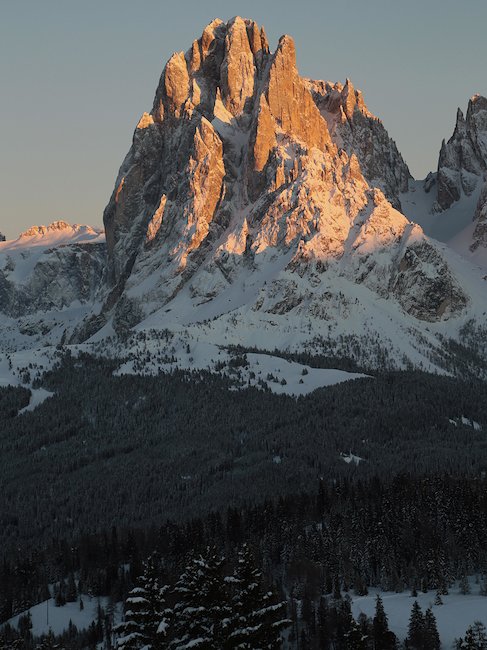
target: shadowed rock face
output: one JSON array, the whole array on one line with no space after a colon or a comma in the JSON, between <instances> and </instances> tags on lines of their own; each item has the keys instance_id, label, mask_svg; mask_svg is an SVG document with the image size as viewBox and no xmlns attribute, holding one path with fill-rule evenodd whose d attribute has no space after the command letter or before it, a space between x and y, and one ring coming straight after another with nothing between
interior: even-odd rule
<instances>
[{"instance_id":1,"label":"shadowed rock face","mask_svg":"<svg viewBox=\"0 0 487 650\"><path fill-rule=\"evenodd\" d=\"M80 304L92 303L100 289L106 264L106 249L102 234L86 226L71 226L64 222L59 221L47 226L36 226L22 233L18 239L0 246L0 312L14 318L21 317L43 311L61 310L75 303Z\"/></svg>"},{"instance_id":2,"label":"shadowed rock face","mask_svg":"<svg viewBox=\"0 0 487 650\"><path fill-rule=\"evenodd\" d=\"M482 187L477 205L474 219L476 224L473 235L473 240L470 249L473 252L480 248L487 248L487 178Z\"/></svg>"},{"instance_id":3,"label":"shadowed rock face","mask_svg":"<svg viewBox=\"0 0 487 650\"><path fill-rule=\"evenodd\" d=\"M439 155L437 179L437 202L440 209L446 209L461 198L462 194L469 196L477 187L487 169L487 98L476 95L469 101L466 118L458 108L456 124L453 135L447 143L443 141Z\"/></svg>"},{"instance_id":4,"label":"shadowed rock face","mask_svg":"<svg viewBox=\"0 0 487 650\"><path fill-rule=\"evenodd\" d=\"M134 134L132 146L122 165L104 216L107 240L109 297L105 305L105 314L115 307L115 322L125 308L139 320L175 299L184 290L195 309L216 300L226 289L246 277L254 288L261 286L259 297L251 299L251 309L268 313L305 309L314 314L322 313L321 278L343 277L365 286L377 295L393 300L416 319L431 320L445 319L463 309L467 301L436 248L389 203L399 206L399 192L406 190L411 175L380 121L367 111L361 95L348 80L345 86L305 80L297 73L294 41L285 35L271 54L265 33L255 22L237 17L225 24L215 19L185 53L174 53L162 72L151 111L141 117ZM306 291L295 287L310 282Z\"/></svg>"}]
</instances>

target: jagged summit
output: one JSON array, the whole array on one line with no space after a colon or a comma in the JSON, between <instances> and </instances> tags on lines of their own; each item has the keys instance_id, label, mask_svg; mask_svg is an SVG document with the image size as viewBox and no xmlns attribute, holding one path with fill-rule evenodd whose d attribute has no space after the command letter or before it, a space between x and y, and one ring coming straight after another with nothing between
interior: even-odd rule
<instances>
[{"instance_id":1,"label":"jagged summit","mask_svg":"<svg viewBox=\"0 0 487 650\"><path fill-rule=\"evenodd\" d=\"M18 239L33 237L46 237L46 236L63 234L69 237L73 235L92 235L97 236L103 231L86 225L72 224L62 220L57 220L46 226L42 225L33 226L20 234Z\"/></svg>"},{"instance_id":2,"label":"jagged summit","mask_svg":"<svg viewBox=\"0 0 487 650\"><path fill-rule=\"evenodd\" d=\"M483 180L484 175L487 170L487 99L480 94L476 94L469 100L466 117L458 107L454 132L448 142L443 141L439 156L437 178L437 199L438 209L446 210L463 196L470 196L478 187Z\"/></svg>"},{"instance_id":3,"label":"jagged summit","mask_svg":"<svg viewBox=\"0 0 487 650\"><path fill-rule=\"evenodd\" d=\"M215 19L187 51L172 54L158 82L152 109L139 120L131 148L121 168L104 215L107 240L109 294L101 314L82 328L77 336L84 338L110 319L117 331L145 321L158 325L176 318L179 324L238 315L243 323L251 314L279 329L279 317L289 319L291 330L312 327L313 334L333 326L335 309L350 313L349 298L335 288L344 282L368 288L357 299L362 314L369 309L366 296L390 300L413 319L440 321L461 313L469 301L437 248L386 199L399 208L399 193L407 188L411 174L380 121L367 110L362 95L348 79L344 85L303 79L297 69L294 39L283 35L272 52L264 32L254 21L236 17L226 23Z\"/></svg>"}]
</instances>

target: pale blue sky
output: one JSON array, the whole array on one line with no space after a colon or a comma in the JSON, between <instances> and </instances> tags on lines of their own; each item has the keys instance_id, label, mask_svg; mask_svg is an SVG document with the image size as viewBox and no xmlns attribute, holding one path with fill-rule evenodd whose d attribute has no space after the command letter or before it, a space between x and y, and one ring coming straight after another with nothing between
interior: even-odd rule
<instances>
[{"instance_id":1,"label":"pale blue sky","mask_svg":"<svg viewBox=\"0 0 487 650\"><path fill-rule=\"evenodd\" d=\"M101 224L103 209L110 195L118 168L130 145L133 130L142 111L150 109L158 77L171 52L185 50L214 16L226 20L237 14L251 18L265 26L273 50L281 33L288 33L295 37L300 73L315 78L344 81L347 76L360 88L370 109L381 118L417 178L435 168L441 140L452 135L457 105L465 110L469 97L476 92L487 94L486 62L487 4L486 0L367 0L235 1L157 0L0 0L0 230L11 238L29 226L62 218L71 222Z\"/></svg>"}]
</instances>

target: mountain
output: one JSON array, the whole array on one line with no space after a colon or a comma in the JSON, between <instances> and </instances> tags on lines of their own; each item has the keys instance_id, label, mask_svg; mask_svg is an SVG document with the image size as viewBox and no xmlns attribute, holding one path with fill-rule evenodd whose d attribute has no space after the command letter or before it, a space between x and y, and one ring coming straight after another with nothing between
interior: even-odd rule
<instances>
[{"instance_id":1,"label":"mountain","mask_svg":"<svg viewBox=\"0 0 487 650\"><path fill-rule=\"evenodd\" d=\"M0 242L0 309L7 318L2 326L5 335L10 325L29 335L40 334L44 336L57 324L57 341L65 326L64 319L78 319L83 306L91 308L104 271L105 261L104 234L87 226L71 225L63 221L58 221L46 226L35 226L24 232L15 240Z\"/></svg>"},{"instance_id":2,"label":"mountain","mask_svg":"<svg viewBox=\"0 0 487 650\"><path fill-rule=\"evenodd\" d=\"M401 195L402 205L406 215L422 225L428 234L447 243L455 250L465 257L482 266L487 268L487 245L486 226L487 200L487 98L477 94L470 99L465 117L462 111L458 108L454 132L448 142L443 141L439 156L437 172L429 174L425 181L410 184L409 192Z\"/></svg>"},{"instance_id":3,"label":"mountain","mask_svg":"<svg viewBox=\"0 0 487 650\"><path fill-rule=\"evenodd\" d=\"M410 173L380 121L373 117L349 81L344 85L302 79L296 68L294 41L284 35L272 54L264 32L252 21L236 18L226 23L214 20L187 52L175 53L164 68L150 113L144 114L135 131L132 146L123 163L105 214L110 292L101 315L119 333L134 326L186 330L196 322L210 340L220 340L224 331L230 343L323 348L323 340L336 342L343 336L379 338L394 355L417 359L427 323L434 323L440 333L451 333L475 313L476 296L485 289L480 279L454 268L461 263L394 208L379 187L399 206L399 193L408 188ZM100 314L78 332L85 338L101 325Z\"/></svg>"},{"instance_id":4,"label":"mountain","mask_svg":"<svg viewBox=\"0 0 487 650\"><path fill-rule=\"evenodd\" d=\"M361 92L354 89L352 82L348 78L345 84L307 80L314 99L327 123L331 135L338 147L345 150L349 156L353 154L357 156L363 174L370 185L381 189L394 208L401 209L400 194L408 191L409 183L413 180L408 168L397 148L395 143L389 136L381 121L368 111Z\"/></svg>"},{"instance_id":5,"label":"mountain","mask_svg":"<svg viewBox=\"0 0 487 650\"><path fill-rule=\"evenodd\" d=\"M40 324L35 310L72 306L77 296L84 307L62 325L57 314L51 332L61 332L65 341L95 345L111 337L125 340L134 332L170 332L176 362L188 364L185 349L194 345L207 346L198 356L203 367L216 358L219 347L233 345L350 357L366 366L425 364L429 369L443 365L446 340L463 340L466 323L484 324L483 301L486 286L482 274L447 247L426 236L421 227L399 212L405 195L407 208L414 182L405 163L381 122L368 111L361 94L348 79L344 85L301 78L297 69L293 38L283 35L272 53L264 30L252 21L236 17L228 22L212 21L186 52L175 52L164 67L150 112L142 114L105 211L106 255L102 244L57 248L49 253L58 270L65 264L80 271L61 273L67 286L41 296L32 287L46 285L43 265L35 264L35 280L10 287L1 309L12 318L31 316L21 327L33 330ZM466 122L481 124L471 109Z\"/></svg>"},{"instance_id":6,"label":"mountain","mask_svg":"<svg viewBox=\"0 0 487 650\"><path fill-rule=\"evenodd\" d=\"M475 94L470 100L465 118L460 108L458 109L454 133L447 143L443 141L439 156L437 178L437 201L439 208L445 210L464 195L469 197L483 181L484 174L487 170L487 98Z\"/></svg>"}]
</instances>

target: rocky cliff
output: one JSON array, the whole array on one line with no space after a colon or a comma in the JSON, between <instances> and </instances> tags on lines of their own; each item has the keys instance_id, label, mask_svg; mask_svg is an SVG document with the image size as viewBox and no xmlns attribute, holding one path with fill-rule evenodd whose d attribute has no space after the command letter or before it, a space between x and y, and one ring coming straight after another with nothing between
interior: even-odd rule
<instances>
[{"instance_id":1,"label":"rocky cliff","mask_svg":"<svg viewBox=\"0 0 487 650\"><path fill-rule=\"evenodd\" d=\"M440 209L447 209L464 195L469 197L482 181L483 175L487 169L487 99L479 95L474 95L469 102L466 117L458 108L455 128L452 136L447 142L443 141L439 156L437 176L437 203Z\"/></svg>"},{"instance_id":2,"label":"rocky cliff","mask_svg":"<svg viewBox=\"0 0 487 650\"><path fill-rule=\"evenodd\" d=\"M387 198L395 208L401 209L399 194L408 191L409 182L413 178L395 143L389 136L381 121L367 109L361 92L355 89L351 81L347 79L345 84L308 80L308 85L317 104L326 120L331 136L338 146L346 151L348 155L356 154L362 171L369 184L382 190Z\"/></svg>"}]
</instances>

